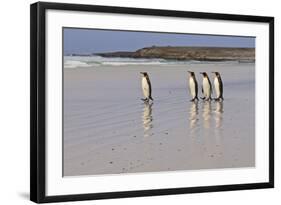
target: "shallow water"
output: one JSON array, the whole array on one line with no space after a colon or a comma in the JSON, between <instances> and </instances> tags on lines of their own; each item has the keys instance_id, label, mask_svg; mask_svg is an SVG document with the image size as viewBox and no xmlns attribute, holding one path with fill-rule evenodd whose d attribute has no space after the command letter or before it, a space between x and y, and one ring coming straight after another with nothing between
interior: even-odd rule
<instances>
[{"instance_id":1,"label":"shallow water","mask_svg":"<svg viewBox=\"0 0 281 205\"><path fill-rule=\"evenodd\" d=\"M156 65L150 66L140 65L107 66L80 68L64 68L64 176L128 173L205 169L251 167L255 165L255 80L254 64L248 63L207 63L209 64L171 65ZM199 72L205 71L209 74L213 70L221 73L224 84L224 102L190 102L187 83L188 70L194 70L199 86L202 80ZM150 103L142 103L141 78L139 72L148 71L153 89L152 94L154 101ZM214 76L209 75L211 82Z\"/></svg>"}]
</instances>

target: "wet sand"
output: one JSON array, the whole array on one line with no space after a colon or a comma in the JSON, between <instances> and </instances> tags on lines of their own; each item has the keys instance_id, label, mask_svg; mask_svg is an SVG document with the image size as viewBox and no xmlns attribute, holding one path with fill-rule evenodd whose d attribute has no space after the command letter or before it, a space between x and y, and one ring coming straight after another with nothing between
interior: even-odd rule
<instances>
[{"instance_id":1,"label":"wet sand","mask_svg":"<svg viewBox=\"0 0 281 205\"><path fill-rule=\"evenodd\" d=\"M64 168L64 176L69 176L150 172L209 169L251 167L255 166L255 78L254 63L209 63L205 64L177 65L155 65L151 66L141 65L103 66L80 68L64 68L64 74ZM208 72L215 71L221 72L224 88L224 102L202 102L194 103L189 101L191 98L188 91L187 80L188 75L187 70L195 71L200 90L202 78L198 73L204 71ZM142 97L140 71L148 71L153 89L152 95L155 101L149 104L141 101ZM209 74L211 82L214 77Z\"/></svg>"}]
</instances>

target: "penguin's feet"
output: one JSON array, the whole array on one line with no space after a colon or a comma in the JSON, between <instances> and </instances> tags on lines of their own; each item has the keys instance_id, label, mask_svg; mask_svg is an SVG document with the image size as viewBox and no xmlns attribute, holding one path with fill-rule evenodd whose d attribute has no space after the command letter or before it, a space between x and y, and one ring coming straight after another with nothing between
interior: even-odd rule
<instances>
[{"instance_id":1,"label":"penguin's feet","mask_svg":"<svg viewBox=\"0 0 281 205\"><path fill-rule=\"evenodd\" d=\"M207 101L212 101L213 99L209 97L209 98L204 97L206 98L202 99L206 102Z\"/></svg>"},{"instance_id":2,"label":"penguin's feet","mask_svg":"<svg viewBox=\"0 0 281 205\"><path fill-rule=\"evenodd\" d=\"M148 98L145 98L140 100L143 100L141 101L148 102Z\"/></svg>"},{"instance_id":3,"label":"penguin's feet","mask_svg":"<svg viewBox=\"0 0 281 205\"><path fill-rule=\"evenodd\" d=\"M221 101L220 102L224 100L224 99L220 97L221 98L216 98L213 100L217 101Z\"/></svg>"},{"instance_id":4,"label":"penguin's feet","mask_svg":"<svg viewBox=\"0 0 281 205\"><path fill-rule=\"evenodd\" d=\"M192 102L199 101L198 97L196 97L192 99L189 101Z\"/></svg>"}]
</instances>

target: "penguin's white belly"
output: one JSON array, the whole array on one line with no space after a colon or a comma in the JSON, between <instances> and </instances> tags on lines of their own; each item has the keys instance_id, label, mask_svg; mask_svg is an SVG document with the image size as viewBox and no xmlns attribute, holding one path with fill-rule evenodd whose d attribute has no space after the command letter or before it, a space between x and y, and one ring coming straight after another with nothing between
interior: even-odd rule
<instances>
[{"instance_id":1,"label":"penguin's white belly","mask_svg":"<svg viewBox=\"0 0 281 205\"><path fill-rule=\"evenodd\" d=\"M149 85L146 79L146 78L143 77L142 80L142 89L144 97L147 98L149 97L149 91L150 93L149 89L150 91Z\"/></svg>"},{"instance_id":2,"label":"penguin's white belly","mask_svg":"<svg viewBox=\"0 0 281 205\"><path fill-rule=\"evenodd\" d=\"M196 88L194 80L191 78L189 80L190 93L193 98L196 96L196 91L194 90L196 90L195 86Z\"/></svg>"},{"instance_id":3,"label":"penguin's white belly","mask_svg":"<svg viewBox=\"0 0 281 205\"><path fill-rule=\"evenodd\" d=\"M203 81L203 90L204 92L203 93L206 98L210 98L211 94L211 90L210 85L207 78L204 78Z\"/></svg>"},{"instance_id":4,"label":"penguin's white belly","mask_svg":"<svg viewBox=\"0 0 281 205\"><path fill-rule=\"evenodd\" d=\"M217 99L220 95L220 93L219 82L217 78L217 76L214 80L214 85L216 93Z\"/></svg>"}]
</instances>

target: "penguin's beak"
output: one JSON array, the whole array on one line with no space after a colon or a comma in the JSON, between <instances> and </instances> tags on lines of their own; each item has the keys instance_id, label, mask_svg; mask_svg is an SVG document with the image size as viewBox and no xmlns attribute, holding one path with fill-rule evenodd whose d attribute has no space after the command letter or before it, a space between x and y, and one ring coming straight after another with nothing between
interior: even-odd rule
<instances>
[{"instance_id":1,"label":"penguin's beak","mask_svg":"<svg viewBox=\"0 0 281 205\"><path fill-rule=\"evenodd\" d=\"M141 72L139 73L143 75L145 73Z\"/></svg>"},{"instance_id":2,"label":"penguin's beak","mask_svg":"<svg viewBox=\"0 0 281 205\"><path fill-rule=\"evenodd\" d=\"M214 72L210 72L214 74L216 73Z\"/></svg>"},{"instance_id":3,"label":"penguin's beak","mask_svg":"<svg viewBox=\"0 0 281 205\"><path fill-rule=\"evenodd\" d=\"M189 71L187 72L191 74L191 71Z\"/></svg>"},{"instance_id":4,"label":"penguin's beak","mask_svg":"<svg viewBox=\"0 0 281 205\"><path fill-rule=\"evenodd\" d=\"M202 72L200 72L200 74L205 74Z\"/></svg>"}]
</instances>

